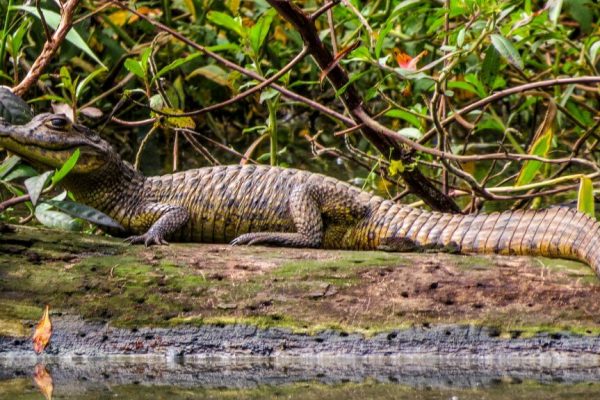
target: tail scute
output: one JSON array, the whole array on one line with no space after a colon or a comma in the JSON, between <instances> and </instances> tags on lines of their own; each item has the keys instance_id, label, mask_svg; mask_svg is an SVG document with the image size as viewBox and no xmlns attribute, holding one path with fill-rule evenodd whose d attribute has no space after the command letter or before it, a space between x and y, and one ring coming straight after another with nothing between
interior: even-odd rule
<instances>
[{"instance_id":1,"label":"tail scute","mask_svg":"<svg viewBox=\"0 0 600 400\"><path fill-rule=\"evenodd\" d=\"M398 223L386 231L386 237L381 240L398 240L409 241L417 246L440 248L452 247L464 253L490 253L524 255L539 255L553 257L575 259L590 264L600 277L600 224L593 218L569 208L558 207L537 211L520 211L472 215L453 215L420 211L409 212L403 223Z\"/></svg>"}]
</instances>

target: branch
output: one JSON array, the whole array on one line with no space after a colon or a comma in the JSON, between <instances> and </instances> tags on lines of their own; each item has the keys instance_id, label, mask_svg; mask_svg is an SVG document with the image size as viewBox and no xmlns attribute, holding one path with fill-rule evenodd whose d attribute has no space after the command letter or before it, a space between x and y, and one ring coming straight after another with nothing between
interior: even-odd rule
<instances>
[{"instance_id":1,"label":"branch","mask_svg":"<svg viewBox=\"0 0 600 400\"><path fill-rule=\"evenodd\" d=\"M35 84L58 50L72 26L73 16L80 0L69 0L62 5L61 14L61 20L56 30L50 40L46 41L42 50L25 77L18 85L13 88L13 93L21 97L26 93L33 84ZM43 21L43 15L39 14Z\"/></svg>"},{"instance_id":2,"label":"branch","mask_svg":"<svg viewBox=\"0 0 600 400\"><path fill-rule=\"evenodd\" d=\"M502 98L515 94L535 89L560 85L577 84L582 84L586 83L591 84L600 84L600 76L581 76L583 77L564 78L560 78L524 84L500 91L458 110L452 115L439 122L443 127L453 122L458 117L483 107ZM425 134L419 141L419 143L425 143L433 137L436 133L436 129L435 127L426 132Z\"/></svg>"},{"instance_id":3,"label":"branch","mask_svg":"<svg viewBox=\"0 0 600 400\"><path fill-rule=\"evenodd\" d=\"M327 77L336 90L346 89L341 97L343 103L354 118L361 123L363 116L371 118L363 106L363 101L353 85L349 83L348 76L343 68L335 62L335 58L320 39L313 20L291 1L285 0L267 0L269 4L275 8L281 16L294 26L301 36L310 53L322 71L328 71ZM413 193L422 199L431 207L436 210L457 212L461 210L451 198L443 194L417 169L406 169L401 175ZM360 130L366 138L385 156L390 155L394 158L409 162L409 156L405 148L398 143L397 138L389 135L384 135L366 125ZM350 126L357 125L353 121Z\"/></svg>"},{"instance_id":4,"label":"branch","mask_svg":"<svg viewBox=\"0 0 600 400\"><path fill-rule=\"evenodd\" d=\"M252 71L248 70L230 61L198 44L160 22L156 21L141 13L116 0L107 0L122 9L130 12L152 25L159 30L167 33L186 44L208 56L227 68L235 70L260 82L263 82L267 79ZM305 104L348 125L353 125L356 123L353 120L333 110L305 97L291 91L272 82L269 86L278 91L286 98Z\"/></svg>"}]
</instances>

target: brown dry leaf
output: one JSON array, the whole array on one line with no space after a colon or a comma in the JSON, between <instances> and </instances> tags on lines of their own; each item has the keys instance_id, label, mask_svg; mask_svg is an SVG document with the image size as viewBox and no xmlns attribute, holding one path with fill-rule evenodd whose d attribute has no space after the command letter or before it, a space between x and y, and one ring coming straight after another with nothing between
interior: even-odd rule
<instances>
[{"instance_id":1,"label":"brown dry leaf","mask_svg":"<svg viewBox=\"0 0 600 400\"><path fill-rule=\"evenodd\" d=\"M107 17L111 22L117 26L121 27L128 24L136 22L139 18L137 15L133 14L126 10L120 10L114 12ZM157 17L161 15L162 11L157 8L150 8L146 6L142 6L135 10L141 14L146 15L150 17Z\"/></svg>"},{"instance_id":2,"label":"brown dry leaf","mask_svg":"<svg viewBox=\"0 0 600 400\"><path fill-rule=\"evenodd\" d=\"M49 318L49 307L47 304L43 315L36 327L32 338L34 350L38 354L42 353L49 343L52 333L52 326L51 322Z\"/></svg>"},{"instance_id":3,"label":"brown dry leaf","mask_svg":"<svg viewBox=\"0 0 600 400\"><path fill-rule=\"evenodd\" d=\"M53 391L53 381L51 376L48 372L44 364L37 364L34 369L34 374L33 378L36 385L46 400L51 400Z\"/></svg>"}]
</instances>

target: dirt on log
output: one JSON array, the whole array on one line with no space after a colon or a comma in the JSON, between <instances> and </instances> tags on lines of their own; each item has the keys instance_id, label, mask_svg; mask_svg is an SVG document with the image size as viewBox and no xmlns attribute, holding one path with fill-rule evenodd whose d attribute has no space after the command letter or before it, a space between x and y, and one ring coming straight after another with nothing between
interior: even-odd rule
<instances>
[{"instance_id":1,"label":"dirt on log","mask_svg":"<svg viewBox=\"0 0 600 400\"><path fill-rule=\"evenodd\" d=\"M406 254L375 252L360 252L196 244L173 244L163 247L129 246L114 238L25 227L11 227L0 232L0 357L33 354L29 337L46 304L50 307L55 332L46 353L60 355L150 354L155 355L297 355L316 354L341 355L440 354L530 354L559 352L576 357L585 355L600 363L600 282L589 267L577 262L526 257L468 256L432 253Z\"/></svg>"}]
</instances>

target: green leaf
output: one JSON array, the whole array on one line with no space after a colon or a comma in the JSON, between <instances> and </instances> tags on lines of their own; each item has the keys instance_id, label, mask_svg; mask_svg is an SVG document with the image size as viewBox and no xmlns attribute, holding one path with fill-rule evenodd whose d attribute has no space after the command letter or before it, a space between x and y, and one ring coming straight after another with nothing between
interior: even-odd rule
<instances>
[{"instance_id":1,"label":"green leaf","mask_svg":"<svg viewBox=\"0 0 600 400\"><path fill-rule=\"evenodd\" d=\"M4 161L0 166L0 180L4 177L19 163L20 159L18 156L13 155L5 160Z\"/></svg>"},{"instance_id":2,"label":"green leaf","mask_svg":"<svg viewBox=\"0 0 600 400\"><path fill-rule=\"evenodd\" d=\"M167 73L196 58L204 54L200 52L196 52L187 56L188 57L178 59L172 62L168 65L164 67L154 76L153 81L159 78Z\"/></svg>"},{"instance_id":3,"label":"green leaf","mask_svg":"<svg viewBox=\"0 0 600 400\"><path fill-rule=\"evenodd\" d=\"M124 65L126 69L130 72L143 79L145 78L145 71L142 66L140 62L135 59L131 58L129 58L125 60Z\"/></svg>"},{"instance_id":4,"label":"green leaf","mask_svg":"<svg viewBox=\"0 0 600 400\"><path fill-rule=\"evenodd\" d=\"M267 88L261 92L259 100L259 103L263 103L264 101L269 100L275 97L279 94L279 92L272 88Z\"/></svg>"},{"instance_id":5,"label":"green leaf","mask_svg":"<svg viewBox=\"0 0 600 400\"><path fill-rule=\"evenodd\" d=\"M2 179L5 182L10 182L17 179L23 178L27 178L32 177L38 175L38 173L35 169L30 166L26 164L19 164L16 168L12 169L9 173L5 175Z\"/></svg>"},{"instance_id":6,"label":"green leaf","mask_svg":"<svg viewBox=\"0 0 600 400\"><path fill-rule=\"evenodd\" d=\"M404 163L400 160L390 160L390 165L388 169L390 173L391 176L393 177L404 172L405 168Z\"/></svg>"},{"instance_id":7,"label":"green leaf","mask_svg":"<svg viewBox=\"0 0 600 400\"><path fill-rule=\"evenodd\" d=\"M116 221L107 215L89 206L67 200L47 200L45 203L57 208L67 214L74 217L80 218L95 224L107 227L123 230L124 228Z\"/></svg>"},{"instance_id":8,"label":"green leaf","mask_svg":"<svg viewBox=\"0 0 600 400\"><path fill-rule=\"evenodd\" d=\"M349 81L343 86L338 90L337 90L335 94L337 98L338 97L341 96L352 83L368 73L370 72L368 70L357 73L351 73L349 77Z\"/></svg>"},{"instance_id":9,"label":"green leaf","mask_svg":"<svg viewBox=\"0 0 600 400\"><path fill-rule=\"evenodd\" d=\"M43 190L50 175L54 173L54 171L47 171L42 174L37 176L26 179L24 183L30 196L31 203L35 206L36 205L40 195Z\"/></svg>"},{"instance_id":10,"label":"green leaf","mask_svg":"<svg viewBox=\"0 0 600 400\"><path fill-rule=\"evenodd\" d=\"M230 85L227 72L218 66L213 64L211 64L199 68L191 72L186 78L187 79L200 75L220 85L229 87Z\"/></svg>"},{"instance_id":11,"label":"green leaf","mask_svg":"<svg viewBox=\"0 0 600 400\"><path fill-rule=\"evenodd\" d=\"M499 71L499 55L493 46L489 46L486 51L481 70L480 75L480 79L482 83L488 87L492 86Z\"/></svg>"},{"instance_id":12,"label":"green leaf","mask_svg":"<svg viewBox=\"0 0 600 400\"><path fill-rule=\"evenodd\" d=\"M584 33L588 34L592 31L594 12L592 8L594 6L590 0L566 0L565 5L569 13L579 24L581 28Z\"/></svg>"},{"instance_id":13,"label":"green leaf","mask_svg":"<svg viewBox=\"0 0 600 400\"><path fill-rule=\"evenodd\" d=\"M224 13L216 11L210 11L207 15L208 20L215 24L225 28L241 36L245 35L244 34L243 27L240 20L232 18L232 17Z\"/></svg>"},{"instance_id":14,"label":"green leaf","mask_svg":"<svg viewBox=\"0 0 600 400\"><path fill-rule=\"evenodd\" d=\"M66 36L66 40L84 52L100 65L104 67L104 65L89 47L86 42L74 28L71 28ZM50 10L45 9L41 9L48 25L55 30L59 25L61 18L60 14ZM14 6L10 9L19 9L27 12L39 18L40 18L36 7L28 6Z\"/></svg>"},{"instance_id":15,"label":"green leaf","mask_svg":"<svg viewBox=\"0 0 600 400\"><path fill-rule=\"evenodd\" d=\"M420 118L410 113L403 110L397 109L388 110L384 115L391 118L401 119L408 122L417 128L421 128L421 123Z\"/></svg>"},{"instance_id":16,"label":"green leaf","mask_svg":"<svg viewBox=\"0 0 600 400\"><path fill-rule=\"evenodd\" d=\"M80 155L80 151L78 147L69 158L53 176L52 179L52 184L55 185L61 181L72 169L75 165Z\"/></svg>"},{"instance_id":17,"label":"green leaf","mask_svg":"<svg viewBox=\"0 0 600 400\"><path fill-rule=\"evenodd\" d=\"M64 213L59 211L51 210L51 205L44 203L40 203L35 209L35 215L38 221L47 227L70 231L80 231L82 227L81 222Z\"/></svg>"},{"instance_id":18,"label":"green leaf","mask_svg":"<svg viewBox=\"0 0 600 400\"><path fill-rule=\"evenodd\" d=\"M60 69L60 74L61 82L63 86L69 93L73 93L74 89L71 76L69 70L66 66L62 66Z\"/></svg>"},{"instance_id":19,"label":"green leaf","mask_svg":"<svg viewBox=\"0 0 600 400\"><path fill-rule=\"evenodd\" d=\"M449 81L448 84L448 88L451 89L460 89L474 94L479 95L479 91L471 84L465 81Z\"/></svg>"},{"instance_id":20,"label":"green leaf","mask_svg":"<svg viewBox=\"0 0 600 400\"><path fill-rule=\"evenodd\" d=\"M148 47L144 49L140 55L140 63L143 70L145 73L148 69L148 61L152 53L152 47Z\"/></svg>"},{"instance_id":21,"label":"green leaf","mask_svg":"<svg viewBox=\"0 0 600 400\"><path fill-rule=\"evenodd\" d=\"M264 15L260 17L256 24L250 29L249 34L249 41L252 49L255 55L258 55L261 47L268 34L273 18L276 13L272 8L264 14Z\"/></svg>"},{"instance_id":22,"label":"green leaf","mask_svg":"<svg viewBox=\"0 0 600 400\"><path fill-rule=\"evenodd\" d=\"M77 86L75 94L76 95L76 99L79 99L83 91L88 84L98 75L102 73L107 71L107 69L103 67L101 67L92 72L85 77Z\"/></svg>"},{"instance_id":23,"label":"green leaf","mask_svg":"<svg viewBox=\"0 0 600 400\"><path fill-rule=\"evenodd\" d=\"M511 42L503 36L496 34L491 34L490 37L493 45L500 55L504 58L511 64L520 70L524 68L523 62L517 50L513 46Z\"/></svg>"},{"instance_id":24,"label":"green leaf","mask_svg":"<svg viewBox=\"0 0 600 400\"><path fill-rule=\"evenodd\" d=\"M524 163L517 179L516 186L520 186L528 184L532 181L542 165L542 162L534 160L529 160ZM534 142L529 152L530 155L535 155L541 157L545 157L549 150L552 142L553 134L553 129L550 128Z\"/></svg>"},{"instance_id":25,"label":"green leaf","mask_svg":"<svg viewBox=\"0 0 600 400\"><path fill-rule=\"evenodd\" d=\"M580 185L578 193L578 198L577 209L581 212L589 215L595 219L595 200L593 190L593 184L591 179L587 177L583 176L580 180Z\"/></svg>"},{"instance_id":26,"label":"green leaf","mask_svg":"<svg viewBox=\"0 0 600 400\"><path fill-rule=\"evenodd\" d=\"M11 46L12 53L13 57L17 57L22 46L24 37L28 33L30 26L30 22L28 19L24 19L19 27L12 37Z\"/></svg>"},{"instance_id":27,"label":"green leaf","mask_svg":"<svg viewBox=\"0 0 600 400\"><path fill-rule=\"evenodd\" d=\"M381 52L384 42L384 41L393 27L394 27L397 22L391 19L390 19L380 31L379 31L376 43L375 50L375 58L378 59L380 58Z\"/></svg>"},{"instance_id":28,"label":"green leaf","mask_svg":"<svg viewBox=\"0 0 600 400\"><path fill-rule=\"evenodd\" d=\"M368 62L372 60L372 58L370 54L368 49L364 46L360 46L351 52L346 59L349 61L363 61Z\"/></svg>"}]
</instances>

